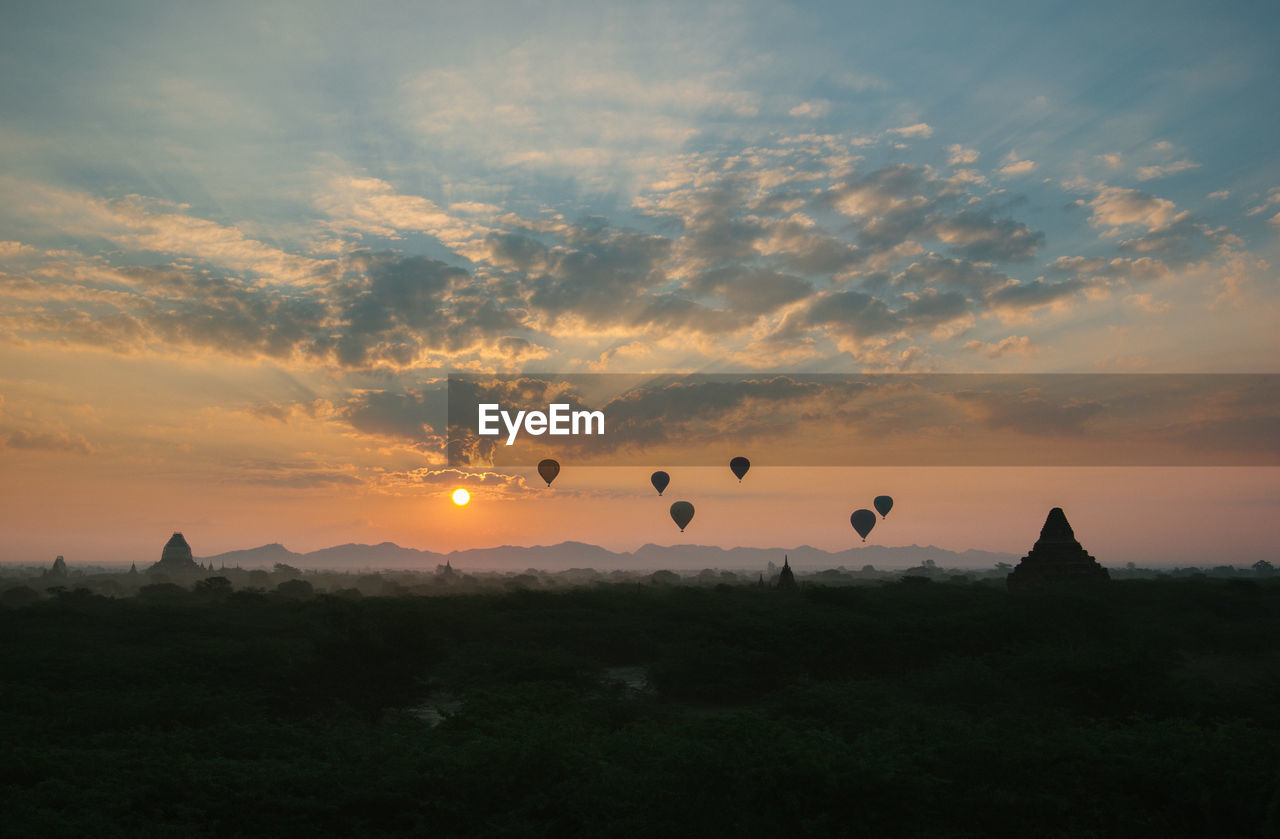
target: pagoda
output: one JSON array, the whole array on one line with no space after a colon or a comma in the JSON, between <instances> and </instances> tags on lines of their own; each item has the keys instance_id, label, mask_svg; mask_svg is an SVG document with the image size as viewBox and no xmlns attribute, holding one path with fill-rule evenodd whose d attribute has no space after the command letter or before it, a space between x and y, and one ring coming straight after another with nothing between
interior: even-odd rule
<instances>
[{"instance_id":1,"label":"pagoda","mask_svg":"<svg viewBox=\"0 0 1280 839\"><path fill-rule=\"evenodd\" d=\"M167 573L185 573L202 571L202 567L194 560L192 551L181 532L174 532L162 550L162 558L148 569L148 573L162 572Z\"/></svg>"},{"instance_id":2,"label":"pagoda","mask_svg":"<svg viewBox=\"0 0 1280 839\"><path fill-rule=\"evenodd\" d=\"M1028 555L1024 556L1007 578L1008 590L1021 590L1059 584L1089 584L1109 581L1109 573L1082 546L1077 540L1062 508L1056 507L1050 510L1039 536Z\"/></svg>"}]
</instances>

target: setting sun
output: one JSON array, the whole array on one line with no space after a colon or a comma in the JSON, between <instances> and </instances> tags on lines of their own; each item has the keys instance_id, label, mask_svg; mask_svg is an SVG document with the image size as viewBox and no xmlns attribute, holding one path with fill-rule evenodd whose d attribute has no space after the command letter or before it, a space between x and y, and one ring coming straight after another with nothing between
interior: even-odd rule
<instances>
[{"instance_id":1,"label":"setting sun","mask_svg":"<svg viewBox=\"0 0 1280 839\"><path fill-rule=\"evenodd\" d=\"M452 499L455 504L459 506L463 506L468 504L470 500L470 493L464 488L457 488L452 495Z\"/></svg>"}]
</instances>

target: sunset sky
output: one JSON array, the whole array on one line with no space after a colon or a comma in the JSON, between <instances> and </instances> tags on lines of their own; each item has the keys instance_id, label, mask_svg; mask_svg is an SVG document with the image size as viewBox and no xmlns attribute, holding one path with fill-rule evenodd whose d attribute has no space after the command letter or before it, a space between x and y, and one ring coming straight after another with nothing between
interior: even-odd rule
<instances>
[{"instance_id":1,"label":"sunset sky","mask_svg":"<svg viewBox=\"0 0 1280 839\"><path fill-rule=\"evenodd\" d=\"M687 467L662 500L649 489L647 467L566 469L548 491L531 468L451 470L445 461L443 383L451 372L917 373L1280 373L1280 52L1280 15L1266 3L632 3L147 3L7 4L0 43L0 562L154 561L171 531L182 530L198 556L278 541L295 550L382 540L433 550L577 540L629 551L647 542L843 549L856 543L848 513L886 492L899 501L872 541L1026 553L1049 507L1062 505L1085 546L1101 561L1211 565L1279 559L1274 540L1280 473L1275 467L757 467L740 486L725 467ZM699 512L684 535L665 516L674 497L693 500ZM449 502L459 485L473 492L466 509ZM1276 431L1275 406L1251 428Z\"/></svg>"}]
</instances>

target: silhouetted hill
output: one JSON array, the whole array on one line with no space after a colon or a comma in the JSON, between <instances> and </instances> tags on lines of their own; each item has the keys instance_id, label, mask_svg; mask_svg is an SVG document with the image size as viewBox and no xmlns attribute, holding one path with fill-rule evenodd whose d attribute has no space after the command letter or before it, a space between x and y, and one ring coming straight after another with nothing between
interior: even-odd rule
<instances>
[{"instance_id":1,"label":"silhouetted hill","mask_svg":"<svg viewBox=\"0 0 1280 839\"><path fill-rule=\"evenodd\" d=\"M310 569L430 569L447 561L460 571L591 568L601 571L618 569L637 570L763 569L770 561L780 565L784 554L800 574L844 566L855 571L869 564L879 569L905 569L932 561L943 568L989 568L1000 562L1015 562L1016 555L972 550L956 552L932 546L859 546L834 553L809 546L768 548L738 547L727 549L714 546L646 544L633 552L617 552L577 541L545 546L501 546L441 553L402 547L388 541L377 545L347 544L298 554L277 543L200 559L216 566L269 567L279 562Z\"/></svg>"},{"instance_id":2,"label":"silhouetted hill","mask_svg":"<svg viewBox=\"0 0 1280 839\"><path fill-rule=\"evenodd\" d=\"M390 542L384 542L376 545L348 544L313 551L302 556L302 562L308 567L348 567L352 566L378 568L417 568L432 567L445 561L445 555L430 551L402 547Z\"/></svg>"},{"instance_id":3,"label":"silhouetted hill","mask_svg":"<svg viewBox=\"0 0 1280 839\"><path fill-rule=\"evenodd\" d=\"M448 555L449 562L461 570L496 568L507 570L520 570L531 568L543 570L592 567L598 570L610 570L620 567L631 567L632 554L612 552L602 547L574 541L570 541L548 546L505 546L457 551Z\"/></svg>"},{"instance_id":4,"label":"silhouetted hill","mask_svg":"<svg viewBox=\"0 0 1280 839\"><path fill-rule=\"evenodd\" d=\"M216 568L223 566L229 567L270 567L277 563L297 565L305 555L291 551L279 543L272 543L249 549L235 550L199 559L200 563L212 562Z\"/></svg>"}]
</instances>

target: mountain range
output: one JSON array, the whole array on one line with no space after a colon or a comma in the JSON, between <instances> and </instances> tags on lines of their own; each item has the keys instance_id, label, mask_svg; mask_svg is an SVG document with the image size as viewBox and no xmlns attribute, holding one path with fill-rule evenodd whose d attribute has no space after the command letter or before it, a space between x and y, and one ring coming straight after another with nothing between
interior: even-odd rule
<instances>
[{"instance_id":1,"label":"mountain range","mask_svg":"<svg viewBox=\"0 0 1280 839\"><path fill-rule=\"evenodd\" d=\"M528 569L553 571L571 568L645 570L764 570L770 562L781 565L785 555L799 572L811 572L840 567L856 570L870 564L879 569L899 569L922 565L928 560L944 568L990 568L999 562L1017 563L1017 555L975 550L956 552L932 546L864 546L833 552L807 546L788 548L721 547L712 546L647 544L632 552L617 552L595 545L571 541L549 546L502 546L441 553L402 547L388 541L376 545L346 544L304 553L294 552L277 543L200 558L200 562L213 562L215 567L270 567L279 562L303 569L354 570L407 569L430 570L447 562L460 571L522 571Z\"/></svg>"}]
</instances>

